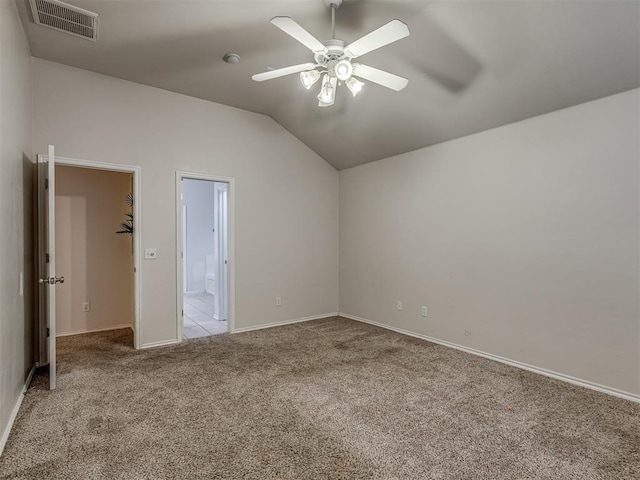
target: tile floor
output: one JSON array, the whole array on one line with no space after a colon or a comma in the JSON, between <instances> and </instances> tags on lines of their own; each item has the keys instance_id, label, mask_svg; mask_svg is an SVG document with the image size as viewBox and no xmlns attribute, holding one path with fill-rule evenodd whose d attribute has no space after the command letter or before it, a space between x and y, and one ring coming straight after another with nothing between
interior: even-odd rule
<instances>
[{"instance_id":1,"label":"tile floor","mask_svg":"<svg viewBox=\"0 0 640 480\"><path fill-rule=\"evenodd\" d=\"M198 338L227 332L227 321L219 321L214 316L214 296L205 292L201 293L187 294L184 295L183 339L187 339Z\"/></svg>"}]
</instances>

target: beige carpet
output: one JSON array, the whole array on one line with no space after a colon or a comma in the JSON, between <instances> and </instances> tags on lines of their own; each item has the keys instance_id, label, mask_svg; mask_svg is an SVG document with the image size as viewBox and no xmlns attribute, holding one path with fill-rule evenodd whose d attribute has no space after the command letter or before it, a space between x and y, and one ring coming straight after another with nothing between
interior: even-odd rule
<instances>
[{"instance_id":1,"label":"beige carpet","mask_svg":"<svg viewBox=\"0 0 640 480\"><path fill-rule=\"evenodd\" d=\"M447 348L344 319L327 319L267 330L191 340L176 346L140 351L131 349L131 333L126 330L64 338L59 341L59 389L53 392L46 390L47 376L38 376L27 394L0 463L0 478L45 479L486 479L640 479L640 405L567 384Z\"/></svg>"}]
</instances>

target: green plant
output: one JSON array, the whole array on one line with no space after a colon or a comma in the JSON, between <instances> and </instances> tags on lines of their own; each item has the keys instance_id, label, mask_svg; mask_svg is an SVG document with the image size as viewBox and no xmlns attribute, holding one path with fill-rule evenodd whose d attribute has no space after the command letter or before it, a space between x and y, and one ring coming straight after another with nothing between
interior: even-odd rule
<instances>
[{"instance_id":1,"label":"green plant","mask_svg":"<svg viewBox=\"0 0 640 480\"><path fill-rule=\"evenodd\" d=\"M122 230L115 232L118 234L125 234L132 235L134 231L134 218L132 212L128 212L124 214L127 218L127 220L121 223ZM131 209L133 206L133 193L128 193L125 198L126 203Z\"/></svg>"}]
</instances>

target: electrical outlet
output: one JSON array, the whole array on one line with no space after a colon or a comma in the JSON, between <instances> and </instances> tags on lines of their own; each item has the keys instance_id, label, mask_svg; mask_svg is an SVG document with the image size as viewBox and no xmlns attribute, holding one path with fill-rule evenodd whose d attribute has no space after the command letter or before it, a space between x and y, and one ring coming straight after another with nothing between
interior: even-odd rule
<instances>
[{"instance_id":1,"label":"electrical outlet","mask_svg":"<svg viewBox=\"0 0 640 480\"><path fill-rule=\"evenodd\" d=\"M282 303L281 297L276 297L275 304L275 305L279 307L280 305L281 307Z\"/></svg>"},{"instance_id":2,"label":"electrical outlet","mask_svg":"<svg viewBox=\"0 0 640 480\"><path fill-rule=\"evenodd\" d=\"M471 331L469 330L464 330L464 336L469 337L471 336Z\"/></svg>"},{"instance_id":3,"label":"electrical outlet","mask_svg":"<svg viewBox=\"0 0 640 480\"><path fill-rule=\"evenodd\" d=\"M144 258L150 260L155 260L157 257L157 252L155 248L149 248L144 250Z\"/></svg>"},{"instance_id":4,"label":"electrical outlet","mask_svg":"<svg viewBox=\"0 0 640 480\"><path fill-rule=\"evenodd\" d=\"M423 317L427 317L428 315L428 307L426 306L422 306L421 309L421 316Z\"/></svg>"},{"instance_id":5,"label":"electrical outlet","mask_svg":"<svg viewBox=\"0 0 640 480\"><path fill-rule=\"evenodd\" d=\"M403 305L402 301L397 301L397 310L403 310Z\"/></svg>"},{"instance_id":6,"label":"electrical outlet","mask_svg":"<svg viewBox=\"0 0 640 480\"><path fill-rule=\"evenodd\" d=\"M85 302L83 303L82 304L82 312L89 312L90 310L90 306L89 302Z\"/></svg>"}]
</instances>

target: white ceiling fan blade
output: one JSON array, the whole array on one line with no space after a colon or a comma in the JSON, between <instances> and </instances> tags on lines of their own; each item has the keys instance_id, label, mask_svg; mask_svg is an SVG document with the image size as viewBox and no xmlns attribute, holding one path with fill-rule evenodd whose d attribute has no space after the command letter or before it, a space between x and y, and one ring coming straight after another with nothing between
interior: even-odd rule
<instances>
[{"instance_id":1,"label":"white ceiling fan blade","mask_svg":"<svg viewBox=\"0 0 640 480\"><path fill-rule=\"evenodd\" d=\"M273 24L308 48L315 53L325 53L328 51L325 46L291 18L282 16L283 17L275 17L270 21Z\"/></svg>"},{"instance_id":2,"label":"white ceiling fan blade","mask_svg":"<svg viewBox=\"0 0 640 480\"><path fill-rule=\"evenodd\" d=\"M352 58L356 58L376 49L394 42L408 36L410 33L407 25L401 21L396 19L391 21L370 33L353 42L345 48L345 53Z\"/></svg>"},{"instance_id":3,"label":"white ceiling fan blade","mask_svg":"<svg viewBox=\"0 0 640 480\"><path fill-rule=\"evenodd\" d=\"M408 79L365 65L356 63L357 64L353 64L353 75L365 79L383 86L392 90L399 91L405 88L408 84Z\"/></svg>"},{"instance_id":4,"label":"white ceiling fan blade","mask_svg":"<svg viewBox=\"0 0 640 480\"><path fill-rule=\"evenodd\" d=\"M273 70L253 75L252 79L259 82L276 78L292 74L301 72L306 70L310 70L316 67L317 65L313 63L307 63Z\"/></svg>"}]
</instances>

